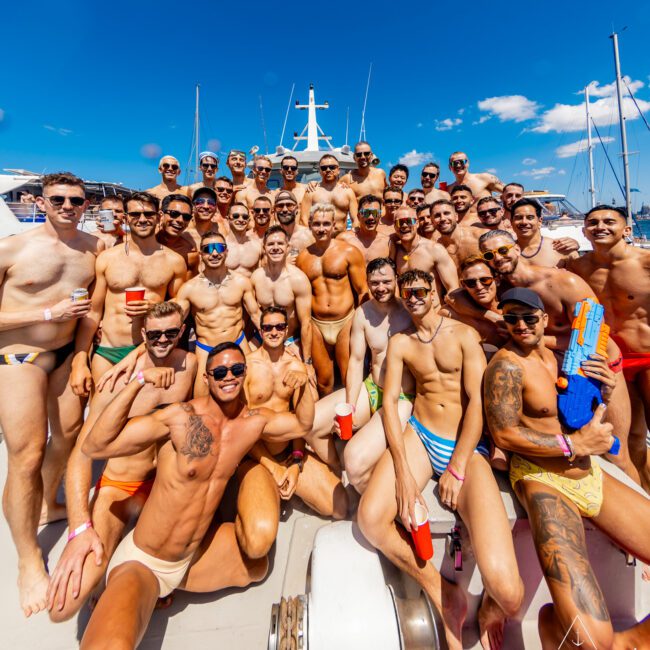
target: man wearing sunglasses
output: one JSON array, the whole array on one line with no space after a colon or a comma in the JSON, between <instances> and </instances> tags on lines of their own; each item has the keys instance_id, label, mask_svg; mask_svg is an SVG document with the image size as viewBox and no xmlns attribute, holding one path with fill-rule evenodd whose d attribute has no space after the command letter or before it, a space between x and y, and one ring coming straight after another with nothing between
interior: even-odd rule
<instances>
[{"instance_id":1,"label":"man wearing sunglasses","mask_svg":"<svg viewBox=\"0 0 650 650\"><path fill-rule=\"evenodd\" d=\"M470 256L479 254L477 239L470 228L459 224L457 215L452 202L446 199L442 199L434 202L431 206L431 220L438 234L437 243L445 247L445 248L458 268L464 259Z\"/></svg>"},{"instance_id":2,"label":"man wearing sunglasses","mask_svg":"<svg viewBox=\"0 0 650 650\"><path fill-rule=\"evenodd\" d=\"M414 188L408 192L406 200L406 205L412 209L416 210L418 206L422 205L425 201L424 192L421 188Z\"/></svg>"},{"instance_id":3,"label":"man wearing sunglasses","mask_svg":"<svg viewBox=\"0 0 650 650\"><path fill-rule=\"evenodd\" d=\"M158 169L161 175L161 183L158 185L145 191L155 197L160 201L169 194L187 193L185 188L181 187L177 180L180 174L180 163L174 156L165 156L161 158Z\"/></svg>"},{"instance_id":4,"label":"man wearing sunglasses","mask_svg":"<svg viewBox=\"0 0 650 650\"><path fill-rule=\"evenodd\" d=\"M302 358L308 365L312 366L312 358L311 285L306 275L298 267L288 262L289 248L289 240L282 226L274 225L269 228L263 237L263 249L266 263L254 271L251 277L255 298L262 310L274 305L283 308L287 315L287 327L285 344L298 346L302 354Z\"/></svg>"},{"instance_id":5,"label":"man wearing sunglasses","mask_svg":"<svg viewBox=\"0 0 650 650\"><path fill-rule=\"evenodd\" d=\"M234 199L234 191L233 182L226 175L216 178L214 190L216 194L216 202L217 212L215 213L217 222L221 228L225 228L227 232L227 222L228 210Z\"/></svg>"},{"instance_id":6,"label":"man wearing sunglasses","mask_svg":"<svg viewBox=\"0 0 650 650\"><path fill-rule=\"evenodd\" d=\"M156 234L159 219L158 200L152 195L145 193L135 193L126 200L127 223L130 229L127 241L108 250L98 257L96 265L96 279L91 311L81 322L77 333L72 375L70 381L73 389L77 395L84 396L91 390L93 380L97 381L113 364L122 359L142 341L142 322L147 310L154 304L175 296L187 276L187 267L182 256L157 241ZM145 299L126 301L126 290L131 287L144 287ZM101 322L101 340L89 365L90 348Z\"/></svg>"},{"instance_id":7,"label":"man wearing sunglasses","mask_svg":"<svg viewBox=\"0 0 650 650\"><path fill-rule=\"evenodd\" d=\"M627 241L632 229L627 225L627 213L623 208L600 204L585 214L583 231L593 247L593 252L589 252L578 258L567 260L566 267L588 282L605 308L605 314L613 336L622 350L623 357L622 366L632 404L632 427L629 440L630 454L635 465L639 472L644 489L650 493L650 457L646 443L647 426L646 420L650 421L650 329L648 318L650 311L650 287L647 270L650 266L650 253L645 249L629 245Z\"/></svg>"},{"instance_id":8,"label":"man wearing sunglasses","mask_svg":"<svg viewBox=\"0 0 650 650\"><path fill-rule=\"evenodd\" d=\"M451 154L449 161L449 169L454 175L455 181L448 186L450 190L457 185L464 184L470 188L475 198L479 198L487 196L491 196L493 192L500 194L504 186L502 182L492 173L469 173L469 157L463 152L458 151Z\"/></svg>"},{"instance_id":9,"label":"man wearing sunglasses","mask_svg":"<svg viewBox=\"0 0 650 650\"><path fill-rule=\"evenodd\" d=\"M202 175L202 181L190 185L184 188L188 196L192 196L200 187L208 187L214 190L216 181L216 173L218 172L219 164L218 157L216 153L209 151L204 151L199 154L199 165Z\"/></svg>"},{"instance_id":10,"label":"man wearing sunglasses","mask_svg":"<svg viewBox=\"0 0 650 650\"><path fill-rule=\"evenodd\" d=\"M577 646L581 629L588 630L591 646L597 648L633 648L636 644L626 642L635 631L614 633L606 602L590 563L586 545L583 519L589 520L618 546L645 562L650 561L650 502L642 495L601 469L601 462L592 456L603 455L610 449L619 430L603 420L605 405L597 406L591 421L570 435L561 427L557 412L556 379L560 366L556 357L545 345L545 327L551 320L539 293L519 287L504 292L500 304L511 341L492 358L485 375L484 386L485 410L489 427L496 444L511 452L510 481L519 500L526 509L540 565L553 601L539 611L539 633L547 647L559 647L566 640ZM603 401L610 404L617 380L603 357L595 356L581 364L585 376L600 381ZM581 626L571 626L577 617Z\"/></svg>"},{"instance_id":11,"label":"man wearing sunglasses","mask_svg":"<svg viewBox=\"0 0 650 650\"><path fill-rule=\"evenodd\" d=\"M48 578L37 538L39 515L43 524L65 518L65 509L57 503L56 496L66 463L83 418L83 401L73 393L68 384L77 322L89 313L91 300L73 301L70 295L75 288L89 288L94 280L95 259L105 247L100 239L77 228L88 204L83 181L67 172L42 176L42 196L36 198L37 207L46 214L46 222L22 234L0 239L0 290L3 294L0 309L0 422L5 437L8 466L4 496L4 511L17 550L19 603L26 617L45 609ZM49 421L51 439L46 448Z\"/></svg>"},{"instance_id":12,"label":"man wearing sunglasses","mask_svg":"<svg viewBox=\"0 0 650 650\"><path fill-rule=\"evenodd\" d=\"M298 160L292 156L288 155L283 157L280 163L280 172L283 179L283 184L279 191L287 191L293 194L298 204L302 201L307 188L307 185L303 183L297 182L298 172Z\"/></svg>"},{"instance_id":13,"label":"man wearing sunglasses","mask_svg":"<svg viewBox=\"0 0 650 650\"><path fill-rule=\"evenodd\" d=\"M511 532L499 489L487 459L488 449L482 437L483 426L481 386L486 363L477 332L465 324L440 316L432 275L419 270L411 270L400 276L398 282L402 302L412 318L414 328L393 335L388 342L383 398L384 422L388 447L372 474L358 509L358 523L365 537L391 561L414 578L425 591L442 618L449 647L462 647L461 636L467 600L462 588L442 578L431 562L422 562L406 543L396 521L397 516L408 531L415 525L415 502L425 505L422 492L435 475L442 504L458 513L467 527L485 590L478 616L482 647L492 647L489 637L501 637L506 618L515 616L523 602L524 590L518 569ZM416 384L414 409L405 430L401 424L398 406L405 370L412 375Z\"/></svg>"},{"instance_id":14,"label":"man wearing sunglasses","mask_svg":"<svg viewBox=\"0 0 650 650\"><path fill-rule=\"evenodd\" d=\"M247 311L255 327L259 326L259 310L253 291L250 278L230 270L226 262L229 251L224 236L217 232L206 233L202 239L199 251L202 264L202 272L181 287L175 300L183 309L185 318L191 312L196 324L196 353L199 365L194 395L202 395L206 393L206 385L202 378L207 358L214 347L225 341L234 341L248 353L249 349L243 329L244 324L243 309Z\"/></svg>"},{"instance_id":15,"label":"man wearing sunglasses","mask_svg":"<svg viewBox=\"0 0 650 650\"><path fill-rule=\"evenodd\" d=\"M104 196L100 202L99 206L99 210L111 210L113 213L113 231L105 232L103 223L99 218L96 222L97 230L97 236L105 243L106 249L123 242L125 234L122 227L125 219L125 212L124 199L120 196Z\"/></svg>"},{"instance_id":16,"label":"man wearing sunglasses","mask_svg":"<svg viewBox=\"0 0 650 650\"><path fill-rule=\"evenodd\" d=\"M439 180L440 174L440 168L438 164L434 162L431 162L424 165L421 174L421 183L424 193L424 201L430 204L438 200L444 199L449 200L450 198L448 192L436 188L435 183Z\"/></svg>"},{"instance_id":17,"label":"man wearing sunglasses","mask_svg":"<svg viewBox=\"0 0 650 650\"><path fill-rule=\"evenodd\" d=\"M474 198L471 189L466 185L456 185L450 189L450 199L454 206L458 218L458 222L467 226L477 221L476 208Z\"/></svg>"},{"instance_id":18,"label":"man wearing sunglasses","mask_svg":"<svg viewBox=\"0 0 650 650\"><path fill-rule=\"evenodd\" d=\"M191 237L185 234L192 219L193 211L192 201L185 194L169 194L162 201L160 215L160 229L156 235L157 241L182 256L188 269L186 279L189 279L198 273L199 255Z\"/></svg>"},{"instance_id":19,"label":"man wearing sunglasses","mask_svg":"<svg viewBox=\"0 0 650 650\"><path fill-rule=\"evenodd\" d=\"M249 409L243 391L246 374L246 361L242 349L232 342L224 342L210 353L203 378L210 394L129 420L128 413L137 395L152 378L144 377L127 385L102 412L83 445L82 452L94 459L125 456L136 453L155 445L159 448L155 480L151 492L133 531L124 538L116 550L107 571L107 585L88 623L81 645L90 649L105 646L108 638L113 647L134 648L143 636L158 598L166 596L177 588L192 592L210 592L233 586L244 587L263 578L268 568L268 558L252 560L243 555L238 545L234 524L214 519L227 483L246 454L258 440L277 442L303 437L312 427L314 412L313 398L305 374L294 373L293 383L296 391L295 413L275 413L267 408Z\"/></svg>"},{"instance_id":20,"label":"man wearing sunglasses","mask_svg":"<svg viewBox=\"0 0 650 650\"><path fill-rule=\"evenodd\" d=\"M374 259L389 256L390 238L383 232L378 231L382 212L382 200L370 194L359 198L359 205L358 216L359 226L350 231L346 231L340 234L338 238L356 247L362 252L366 264Z\"/></svg>"},{"instance_id":21,"label":"man wearing sunglasses","mask_svg":"<svg viewBox=\"0 0 650 650\"><path fill-rule=\"evenodd\" d=\"M242 189L236 192L235 201L243 203L251 210L256 199L261 196L266 196L269 200L273 199L274 190L270 189L267 184L272 171L272 162L267 156L257 156L253 162L253 182Z\"/></svg>"},{"instance_id":22,"label":"man wearing sunglasses","mask_svg":"<svg viewBox=\"0 0 650 650\"><path fill-rule=\"evenodd\" d=\"M226 164L230 171L235 192L242 190L247 186L254 183L253 179L246 177L246 156L245 152L238 150L231 150L228 155Z\"/></svg>"},{"instance_id":23,"label":"man wearing sunglasses","mask_svg":"<svg viewBox=\"0 0 650 650\"><path fill-rule=\"evenodd\" d=\"M220 216L217 211L217 195L214 189L208 188L199 188L192 196L192 218L184 236L191 239L197 249L204 234L217 229L225 235L228 231L227 224Z\"/></svg>"},{"instance_id":24,"label":"man wearing sunglasses","mask_svg":"<svg viewBox=\"0 0 650 650\"><path fill-rule=\"evenodd\" d=\"M312 340L312 357L321 396L331 394L334 386L335 362L338 367L342 380L346 377L349 354L349 334L355 306L363 302L367 292L363 255L357 248L344 241L334 240L336 209L332 204L319 203L312 205L309 222L314 242L300 253L295 265L306 274L311 284L312 296L312 319L314 326Z\"/></svg>"},{"instance_id":25,"label":"man wearing sunglasses","mask_svg":"<svg viewBox=\"0 0 650 650\"><path fill-rule=\"evenodd\" d=\"M52 575L48 595L48 607L51 620L57 622L67 620L79 610L100 581L131 517L138 515L152 487L156 461L156 450L153 446L139 453L109 460L96 486L93 501L88 501L92 477L91 461L81 451L82 444L100 414L118 393L125 389L129 381L144 381L145 385L132 403L127 417L142 416L161 406L188 399L192 393L197 366L195 355L177 347L184 330L182 309L174 302L160 302L149 309L143 323L144 352L138 359L130 375L100 386L91 399L88 414L66 468L66 504L70 531L84 529L67 543Z\"/></svg>"},{"instance_id":26,"label":"man wearing sunglasses","mask_svg":"<svg viewBox=\"0 0 650 650\"><path fill-rule=\"evenodd\" d=\"M259 238L254 236L249 228L250 224L250 213L247 206L242 203L236 202L231 205L228 214L228 233L226 237L226 241L228 248L228 256L226 262L228 269L249 277L258 266L262 255L262 242Z\"/></svg>"},{"instance_id":27,"label":"man wearing sunglasses","mask_svg":"<svg viewBox=\"0 0 650 650\"><path fill-rule=\"evenodd\" d=\"M395 214L395 238L391 240L391 252L390 257L395 261L398 274L410 269L418 269L432 274L435 280L437 295L441 296L442 287L448 292L458 288L458 273L453 260L442 245L433 241L422 238L417 232L418 221L414 211L407 207L400 207Z\"/></svg>"},{"instance_id":28,"label":"man wearing sunglasses","mask_svg":"<svg viewBox=\"0 0 650 650\"><path fill-rule=\"evenodd\" d=\"M580 243L571 238L564 238L562 242L541 236L542 218L542 207L538 201L527 198L523 198L511 205L511 225L516 237L518 246L521 250L521 256L535 264L542 266L549 266L563 268L568 258L578 257L577 251ZM566 250L566 239L571 243L572 252L565 254L561 253L559 249Z\"/></svg>"},{"instance_id":29,"label":"man wearing sunglasses","mask_svg":"<svg viewBox=\"0 0 650 650\"><path fill-rule=\"evenodd\" d=\"M369 144L364 141L360 141L355 145L353 154L357 168L347 173L341 178L341 182L347 184L354 192L358 200L364 195L373 195L380 196L387 184L385 172L381 169L373 166L372 162L375 157Z\"/></svg>"},{"instance_id":30,"label":"man wearing sunglasses","mask_svg":"<svg viewBox=\"0 0 650 650\"><path fill-rule=\"evenodd\" d=\"M258 239L262 240L271 223L271 219L273 208L273 200L266 195L257 197L253 203L253 206L251 211L253 216L253 226L251 234Z\"/></svg>"},{"instance_id":31,"label":"man wearing sunglasses","mask_svg":"<svg viewBox=\"0 0 650 650\"><path fill-rule=\"evenodd\" d=\"M402 207L404 202L404 191L399 187L390 185L384 189L383 196L383 200L384 212L377 229L390 237L394 234L395 222L395 215L398 209Z\"/></svg>"},{"instance_id":32,"label":"man wearing sunglasses","mask_svg":"<svg viewBox=\"0 0 650 650\"><path fill-rule=\"evenodd\" d=\"M240 464L237 473L239 484L235 529L240 547L246 556L252 559L265 557L274 543L279 525L281 500L288 501L294 494L321 516L342 519L346 517L348 508L348 497L339 477L313 453L305 450L305 439L299 438L291 442L258 441L248 453L249 458ZM305 376L306 368L303 362L285 348L288 325L287 314L281 307L269 306L262 310L260 320L262 346L246 357L247 371L244 387L250 409L266 408L276 412L292 412L300 389L300 384L295 378Z\"/></svg>"},{"instance_id":33,"label":"man wearing sunglasses","mask_svg":"<svg viewBox=\"0 0 650 650\"><path fill-rule=\"evenodd\" d=\"M319 167L321 178L314 191L306 192L301 204L301 224L309 225L310 211L313 205L325 203L333 205L335 210L334 236L346 230L348 215L350 216L353 226L357 226L357 198L354 191L348 186L342 187L339 180L340 167L337 158L331 154L325 154L319 161Z\"/></svg>"},{"instance_id":34,"label":"man wearing sunglasses","mask_svg":"<svg viewBox=\"0 0 650 650\"><path fill-rule=\"evenodd\" d=\"M295 264L298 254L306 247L314 241L311 232L308 228L297 223L299 204L297 198L292 192L282 189L275 194L274 209L275 222L280 225L286 233L289 239L289 247L288 260L290 264Z\"/></svg>"}]
</instances>

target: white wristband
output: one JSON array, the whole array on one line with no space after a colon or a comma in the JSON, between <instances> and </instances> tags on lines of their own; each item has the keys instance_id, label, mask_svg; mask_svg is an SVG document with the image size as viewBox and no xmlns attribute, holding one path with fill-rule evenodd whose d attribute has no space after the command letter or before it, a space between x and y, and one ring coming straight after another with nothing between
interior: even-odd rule
<instances>
[{"instance_id":1,"label":"white wristband","mask_svg":"<svg viewBox=\"0 0 650 650\"><path fill-rule=\"evenodd\" d=\"M139 371L136 376L136 378L138 382L141 386L144 386L146 382L144 378L143 371Z\"/></svg>"},{"instance_id":2,"label":"white wristband","mask_svg":"<svg viewBox=\"0 0 650 650\"><path fill-rule=\"evenodd\" d=\"M45 308L43 312L43 317L45 321L51 321L52 319L52 313L50 309L49 308Z\"/></svg>"}]
</instances>

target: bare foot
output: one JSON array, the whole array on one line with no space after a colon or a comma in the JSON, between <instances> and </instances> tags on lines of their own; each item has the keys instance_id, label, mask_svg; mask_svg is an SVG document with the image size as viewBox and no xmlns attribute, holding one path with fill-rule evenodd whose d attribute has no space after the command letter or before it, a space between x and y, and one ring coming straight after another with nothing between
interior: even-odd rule
<instances>
[{"instance_id":1,"label":"bare foot","mask_svg":"<svg viewBox=\"0 0 650 650\"><path fill-rule=\"evenodd\" d=\"M449 650L462 650L462 628L467 612L467 601L462 589L457 585L442 578L442 610L441 614L443 621L447 643Z\"/></svg>"},{"instance_id":2,"label":"bare foot","mask_svg":"<svg viewBox=\"0 0 650 650\"><path fill-rule=\"evenodd\" d=\"M39 523L39 526L41 526L58 521L67 519L67 515L66 506L63 504L55 503L51 506L43 502Z\"/></svg>"},{"instance_id":3,"label":"bare foot","mask_svg":"<svg viewBox=\"0 0 650 650\"><path fill-rule=\"evenodd\" d=\"M481 645L484 650L500 650L503 640L503 632L506 618L503 611L490 595L484 591L481 605L478 612L478 619Z\"/></svg>"},{"instance_id":4,"label":"bare foot","mask_svg":"<svg viewBox=\"0 0 650 650\"><path fill-rule=\"evenodd\" d=\"M47 600L46 596L49 583L49 576L45 571L42 559L30 565L26 564L19 567L19 571L18 582L20 605L23 611L26 618L47 608Z\"/></svg>"}]
</instances>

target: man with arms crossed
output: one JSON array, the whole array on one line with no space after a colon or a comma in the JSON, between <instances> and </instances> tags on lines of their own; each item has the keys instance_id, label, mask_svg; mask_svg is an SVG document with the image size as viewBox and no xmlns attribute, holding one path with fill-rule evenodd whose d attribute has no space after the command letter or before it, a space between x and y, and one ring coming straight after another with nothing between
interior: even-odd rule
<instances>
[{"instance_id":1,"label":"man with arms crossed","mask_svg":"<svg viewBox=\"0 0 650 650\"><path fill-rule=\"evenodd\" d=\"M251 559L266 557L276 537L280 516L280 499L289 500L295 494L320 515L337 519L345 518L348 507L347 495L338 477L316 455L306 451L303 439L296 439L290 444L286 442L258 441L249 452L250 459L241 463L238 470L239 488L235 528L240 548ZM262 309L260 329L263 342L261 347L246 357L247 373L244 387L249 408L266 408L278 413L290 412L297 396L296 375L301 376L306 372L305 364L284 348L288 324L286 312L282 308L270 306Z\"/></svg>"},{"instance_id":2,"label":"man with arms crossed","mask_svg":"<svg viewBox=\"0 0 650 650\"><path fill-rule=\"evenodd\" d=\"M593 251L567 262L567 268L582 277L590 286L605 308L605 316L611 328L611 333L621 349L623 356L623 373L626 380L632 403L632 424L628 443L631 458L639 472L644 489L650 493L650 460L646 443L646 435L650 418L650 325L647 320L650 309L650 254L647 250L627 244L626 239L631 233L631 228L627 226L627 215L623 209L606 205L593 207L585 216L584 233L593 246Z\"/></svg>"},{"instance_id":3,"label":"man with arms crossed","mask_svg":"<svg viewBox=\"0 0 650 650\"><path fill-rule=\"evenodd\" d=\"M582 517L589 519L617 544L645 562L650 561L650 504L647 499L603 471L592 455L606 454L613 444L613 425L601 422L606 406L598 406L590 423L570 435L564 434L557 416L557 396L555 384L559 369L555 355L544 345L544 328L549 319L539 295L529 289L515 288L504 293L500 304L511 341L492 358L485 375L485 407L489 428L498 446L511 452L510 479L517 496L526 509L538 557L554 603L539 610L539 630L544 650L559 648L577 616L589 635L585 647L595 650L634 646L617 643L605 601L590 564L587 552ZM581 366L586 376L602 382L601 392L605 403L610 400L616 381L604 358L595 355ZM572 644L578 645L579 626L575 626L568 636Z\"/></svg>"},{"instance_id":4,"label":"man with arms crossed","mask_svg":"<svg viewBox=\"0 0 650 650\"><path fill-rule=\"evenodd\" d=\"M235 201L230 207L228 215L229 232L225 239L229 249L227 263L228 269L249 277L258 266L262 255L262 241L253 235L249 228L250 215L247 205Z\"/></svg>"},{"instance_id":5,"label":"man with arms crossed","mask_svg":"<svg viewBox=\"0 0 650 650\"><path fill-rule=\"evenodd\" d=\"M500 193L503 189L504 185L494 174L488 173L469 173L469 161L467 155L463 152L458 151L450 155L449 162L449 168L454 175L455 181L449 185L450 192L455 186L463 184L467 186L471 189L473 196L477 199L487 196L491 196L493 192Z\"/></svg>"},{"instance_id":6,"label":"man with arms crossed","mask_svg":"<svg viewBox=\"0 0 650 650\"><path fill-rule=\"evenodd\" d=\"M359 199L359 207L358 214L359 226L350 231L345 231L338 236L339 240L344 241L358 248L364 256L366 263L379 257L388 257L390 248L390 238L384 233L378 231L382 211L381 207L382 201L378 197L371 195L365 195Z\"/></svg>"},{"instance_id":7,"label":"man with arms crossed","mask_svg":"<svg viewBox=\"0 0 650 650\"><path fill-rule=\"evenodd\" d=\"M187 280L197 274L199 259L197 248L194 244L192 238L183 236L192 218L192 202L185 194L169 194L162 200L161 207L160 229L156 236L157 242L179 254L185 262L187 269Z\"/></svg>"},{"instance_id":8,"label":"man with arms crossed","mask_svg":"<svg viewBox=\"0 0 650 650\"><path fill-rule=\"evenodd\" d=\"M177 588L193 592L211 592L230 586L242 587L263 578L268 566L267 559L249 560L239 551L233 523L217 523L213 520L227 483L246 453L260 438L271 441L289 440L306 435L313 423L313 401L306 375L295 374L295 386L299 391L295 413L274 414L270 409L248 409L242 389L247 370L243 351L235 343L225 342L210 353L204 380L209 388L209 395L173 405L148 415L127 420L132 404L145 383L160 385L168 371L158 368L157 375L132 382L102 412L81 450L93 459L133 455L155 444L158 448L156 476L151 492L134 529L116 549L107 572L107 587L92 615L81 643L81 649L134 648L141 640L157 600Z\"/></svg>"},{"instance_id":9,"label":"man with arms crossed","mask_svg":"<svg viewBox=\"0 0 650 650\"><path fill-rule=\"evenodd\" d=\"M353 154L358 169L350 171L341 178L340 182L348 185L354 192L358 200L364 195L373 195L380 196L387 184L385 171L371 165L374 155L369 144L364 141L360 141L355 145Z\"/></svg>"},{"instance_id":10,"label":"man with arms crossed","mask_svg":"<svg viewBox=\"0 0 650 650\"><path fill-rule=\"evenodd\" d=\"M275 194L274 211L274 215L277 223L284 229L289 239L289 254L288 258L290 263L294 264L299 253L311 243L314 241L311 232L308 228L297 223L299 201L292 192L285 190L280 190Z\"/></svg>"},{"instance_id":11,"label":"man with arms crossed","mask_svg":"<svg viewBox=\"0 0 650 650\"><path fill-rule=\"evenodd\" d=\"M161 175L161 183L158 185L145 191L160 201L169 194L176 193L186 193L184 188L177 182L178 177L180 174L180 165L178 160L173 156L163 156L160 161L158 169Z\"/></svg>"},{"instance_id":12,"label":"man with arms crossed","mask_svg":"<svg viewBox=\"0 0 650 650\"><path fill-rule=\"evenodd\" d=\"M348 213L352 221L353 226L357 226L357 198L354 191L348 186L342 187L339 180L339 162L333 154L326 154L319 160L319 167L322 180L317 185L314 191L306 193L301 204L301 223L309 226L310 212L313 205L326 203L332 205L335 210L334 236L346 229Z\"/></svg>"},{"instance_id":13,"label":"man with arms crossed","mask_svg":"<svg viewBox=\"0 0 650 650\"><path fill-rule=\"evenodd\" d=\"M75 288L89 288L94 279L96 257L104 248L103 241L76 228L88 204L82 180L68 173L43 175L43 196L36 198L37 207L46 214L46 223L27 232L0 240L0 423L7 449L8 469L3 498L3 508L18 555L18 582L20 605L26 617L45 609L48 578L37 539L39 515L43 524L65 517L65 509L56 503L56 494L69 454L83 422L83 403L72 391L68 383L76 323L90 310L90 300L73 302L70 297ZM48 420L51 438L47 448Z\"/></svg>"},{"instance_id":14,"label":"man with arms crossed","mask_svg":"<svg viewBox=\"0 0 650 650\"><path fill-rule=\"evenodd\" d=\"M519 576L511 533L499 490L486 457L488 453L481 437L483 427L481 389L485 358L476 332L464 324L441 317L431 275L417 269L401 274L398 282L402 299L413 320L414 329L393 335L388 344L384 390L384 423L389 447L375 468L359 505L358 522L365 537L400 569L412 576L425 591L442 617L448 646L452 650L462 649L461 632L467 604L461 589L442 578L432 563L418 560L408 540L408 533L395 522L398 514L407 531L416 521L414 511L416 501L425 505L421 492L435 473L442 503L459 513L467 527L485 590L478 616L483 649L500 649L505 619L516 615L524 596L523 584ZM401 425L397 408L405 368L414 376L417 396L413 413L405 430Z\"/></svg>"},{"instance_id":15,"label":"man with arms crossed","mask_svg":"<svg viewBox=\"0 0 650 650\"><path fill-rule=\"evenodd\" d=\"M280 165L280 170L283 180L283 184L279 191L291 192L296 199L299 205L302 200L307 188L306 184L295 181L298 174L298 163L297 159L290 155L282 157Z\"/></svg>"},{"instance_id":16,"label":"man with arms crossed","mask_svg":"<svg viewBox=\"0 0 650 650\"><path fill-rule=\"evenodd\" d=\"M251 210L256 199L261 196L266 196L272 200L274 191L270 189L267 185L272 169L272 164L269 158L263 156L259 156L254 159L253 174L253 182L236 193L234 201L243 203Z\"/></svg>"},{"instance_id":17,"label":"man with arms crossed","mask_svg":"<svg viewBox=\"0 0 650 650\"><path fill-rule=\"evenodd\" d=\"M187 268L183 259L179 254L160 244L155 237L159 216L157 199L146 193L135 193L126 200L127 220L130 230L128 241L103 252L97 259L95 288L92 294L92 309L81 322L77 334L70 384L77 395L87 395L95 381L116 362L122 359L141 342L143 317L153 304L175 296L186 277ZM127 303L125 289L138 286L145 287L145 298ZM97 346L89 368L90 349L101 321L101 344Z\"/></svg>"},{"instance_id":18,"label":"man with arms crossed","mask_svg":"<svg viewBox=\"0 0 650 650\"><path fill-rule=\"evenodd\" d=\"M91 461L81 451L81 446L99 415L120 390L125 388L128 376L111 389L107 386L93 395L88 415L66 468L66 496L69 531L80 531L67 543L52 575L48 595L48 605L51 621L58 622L67 620L79 610L103 577L108 563L131 517L138 514L151 489L155 472L156 448L152 447L134 455L109 460L97 485L93 500L89 505L88 498L92 476ZM195 356L176 347L183 333L183 314L180 306L172 302L161 302L149 309L144 320L143 331L146 353L139 358L134 370L134 380L141 371L145 380L157 375L157 368L165 367L170 370L168 384L157 387L149 383L139 392L129 411L129 417L145 415L159 407L191 397L197 365Z\"/></svg>"},{"instance_id":19,"label":"man with arms crossed","mask_svg":"<svg viewBox=\"0 0 650 650\"><path fill-rule=\"evenodd\" d=\"M349 334L355 306L365 299L367 288L364 275L364 259L360 251L348 243L333 238L335 226L336 208L329 203L317 203L311 207L309 223L315 242L300 253L296 262L297 267L306 274L312 286L312 321L315 326L312 330L312 359L318 382L319 394L326 395L332 392L334 385L334 362L338 366L342 379L345 380L349 355Z\"/></svg>"},{"instance_id":20,"label":"man with arms crossed","mask_svg":"<svg viewBox=\"0 0 650 650\"><path fill-rule=\"evenodd\" d=\"M421 174L421 185L425 194L424 199L425 202L431 204L438 200L444 199L449 201L450 195L446 191L435 188L435 182L439 179L440 171L439 165L433 161L424 165Z\"/></svg>"},{"instance_id":21,"label":"man with arms crossed","mask_svg":"<svg viewBox=\"0 0 650 650\"><path fill-rule=\"evenodd\" d=\"M288 263L289 244L287 234L280 225L270 227L264 237L264 251L266 258L266 265L257 269L250 278L256 301L262 309L274 306L282 307L286 312L287 318L286 345L294 344L300 347L304 362L311 366L312 342L311 302L311 285L306 275L293 264Z\"/></svg>"}]
</instances>

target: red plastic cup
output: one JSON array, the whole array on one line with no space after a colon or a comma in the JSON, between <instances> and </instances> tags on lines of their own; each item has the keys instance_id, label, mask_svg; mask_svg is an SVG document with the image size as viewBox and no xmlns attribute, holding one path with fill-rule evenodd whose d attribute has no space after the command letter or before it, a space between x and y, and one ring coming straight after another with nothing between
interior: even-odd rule
<instances>
[{"instance_id":1,"label":"red plastic cup","mask_svg":"<svg viewBox=\"0 0 650 650\"><path fill-rule=\"evenodd\" d=\"M448 186L447 182L440 181L439 184L439 189L443 191L447 191Z\"/></svg>"},{"instance_id":2,"label":"red plastic cup","mask_svg":"<svg viewBox=\"0 0 650 650\"><path fill-rule=\"evenodd\" d=\"M145 293L146 289L143 287L130 287L125 290L126 296L126 302L127 304L134 301L139 301L144 300Z\"/></svg>"},{"instance_id":3,"label":"red plastic cup","mask_svg":"<svg viewBox=\"0 0 650 650\"><path fill-rule=\"evenodd\" d=\"M411 527L411 533L417 556L421 559L427 561L433 557L433 549L427 509L417 501L415 507L415 514L417 527Z\"/></svg>"},{"instance_id":4,"label":"red plastic cup","mask_svg":"<svg viewBox=\"0 0 650 650\"><path fill-rule=\"evenodd\" d=\"M335 408L336 419L340 428L340 438L343 440L349 440L352 436L352 416L354 409L352 405L347 403L338 403Z\"/></svg>"}]
</instances>

